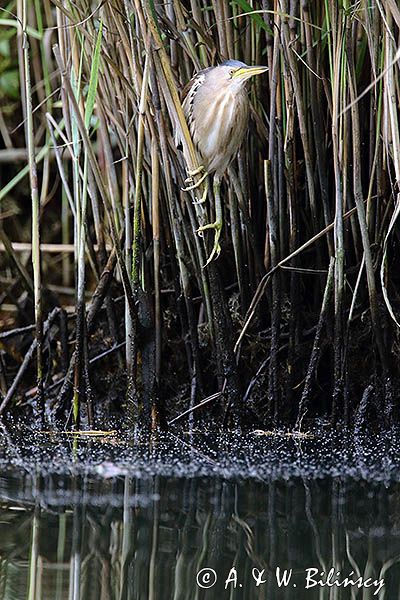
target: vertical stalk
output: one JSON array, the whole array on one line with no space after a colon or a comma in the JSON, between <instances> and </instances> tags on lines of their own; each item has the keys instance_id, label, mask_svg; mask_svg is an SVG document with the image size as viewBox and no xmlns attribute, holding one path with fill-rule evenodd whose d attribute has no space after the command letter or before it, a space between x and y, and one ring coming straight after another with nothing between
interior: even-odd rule
<instances>
[{"instance_id":1,"label":"vertical stalk","mask_svg":"<svg viewBox=\"0 0 400 600\"><path fill-rule=\"evenodd\" d=\"M132 266L132 230L130 214L131 199L129 188L129 172L127 160L124 160L122 164L122 193L124 212L125 230L124 251L126 268L131 274ZM132 342L133 330L133 321L129 306L128 300L125 296L125 355L128 383L128 387L130 379L133 379L133 361L132 352L133 346ZM125 148L125 156L127 156L128 150L128 142Z\"/></svg>"},{"instance_id":2,"label":"vertical stalk","mask_svg":"<svg viewBox=\"0 0 400 600\"><path fill-rule=\"evenodd\" d=\"M29 43L27 33L27 0L23 0L22 23L22 43L23 51L26 113L26 141L28 152L28 158L31 194L32 212L32 259L34 282L34 305L37 347L36 358L37 395L36 412L43 425L45 419L44 406L43 377L42 350L43 333L41 283L40 225L40 204L37 169L35 151L31 80L30 71Z\"/></svg>"},{"instance_id":3,"label":"vertical stalk","mask_svg":"<svg viewBox=\"0 0 400 600\"><path fill-rule=\"evenodd\" d=\"M336 420L338 412L338 402L343 390L343 358L342 354L343 344L343 306L344 284L344 256L343 201L341 158L343 153L342 127L344 119L340 116L341 101L344 82L342 66L343 60L343 22L336 14L334 20L330 19L332 26L332 31L336 32L333 38L333 58L334 62L332 86L332 132L335 185L335 208L334 231L335 259L334 287L335 293L334 353L334 382L332 416L332 421ZM334 12L336 11L335 3L330 2ZM334 21L336 22L337 30L335 28Z\"/></svg>"},{"instance_id":4,"label":"vertical stalk","mask_svg":"<svg viewBox=\"0 0 400 600\"><path fill-rule=\"evenodd\" d=\"M374 271L367 222L363 200L362 179L361 156L361 140L359 116L359 105L356 101L356 78L353 53L348 50L349 86L350 92L352 124L353 170L353 189L354 197L357 209L358 222L361 233L367 279L369 297L371 314L371 318L375 339L384 373L386 373L387 369L386 353L384 349L381 332L382 324L380 320Z\"/></svg>"},{"instance_id":5,"label":"vertical stalk","mask_svg":"<svg viewBox=\"0 0 400 600\"><path fill-rule=\"evenodd\" d=\"M158 147L154 139L152 140L151 151L152 181L152 219L154 263L154 290L155 294L154 303L155 307L156 363L156 382L158 387L160 381L161 365L161 305L160 282L160 226L159 187L160 183L159 170Z\"/></svg>"},{"instance_id":6,"label":"vertical stalk","mask_svg":"<svg viewBox=\"0 0 400 600\"><path fill-rule=\"evenodd\" d=\"M309 402L309 398L311 391L311 383L317 367L319 357L321 353L322 339L322 330L326 319L330 301L332 289L334 269L334 258L331 257L326 283L320 314L310 358L304 385L303 392L301 397L295 429L299 431L301 430L303 420L308 409Z\"/></svg>"},{"instance_id":7,"label":"vertical stalk","mask_svg":"<svg viewBox=\"0 0 400 600\"><path fill-rule=\"evenodd\" d=\"M141 209L142 187L143 159L145 111L147 100L147 91L149 75L149 54L147 54L144 70L141 94L139 108L138 133L137 143L136 174L134 200L133 229L132 256L132 280L134 292L136 295L139 285L140 244L141 240Z\"/></svg>"},{"instance_id":8,"label":"vertical stalk","mask_svg":"<svg viewBox=\"0 0 400 600\"><path fill-rule=\"evenodd\" d=\"M39 505L35 505L32 521L32 526L30 547L29 570L28 599L29 600L37 600L38 580L38 566L39 552L40 510ZM36 480L37 484L38 480Z\"/></svg>"},{"instance_id":9,"label":"vertical stalk","mask_svg":"<svg viewBox=\"0 0 400 600\"><path fill-rule=\"evenodd\" d=\"M269 416L273 418L274 425L278 417L278 383L279 379L278 366L279 333L280 329L280 296L279 273L274 273L272 277L272 296L271 319L271 339L268 390L268 406ZM278 246L279 240L276 204L276 197L277 193L274 189L273 177L271 171L271 161L268 160L264 162L264 174L265 190L267 202L267 212L270 254L271 260L271 266L273 270L278 262Z\"/></svg>"},{"instance_id":10,"label":"vertical stalk","mask_svg":"<svg viewBox=\"0 0 400 600\"><path fill-rule=\"evenodd\" d=\"M144 146L144 135L145 113L147 98L149 75L150 54L148 52L144 69L139 109L136 161L136 175L134 196L132 254L132 265L131 276L133 292L136 303L139 303L140 285L140 255L141 233L142 191L143 158ZM136 374L136 368L138 349L137 341L138 327L138 315L133 319L131 341L132 347L130 359L131 361L130 370L128 374L127 399L128 405L128 415L131 420L136 418L138 411L138 402Z\"/></svg>"},{"instance_id":11,"label":"vertical stalk","mask_svg":"<svg viewBox=\"0 0 400 600\"><path fill-rule=\"evenodd\" d=\"M57 571L55 591L55 600L62 600L63 590L63 570L62 566L64 562L65 558L66 537L67 525L67 516L66 512L58 515L58 524L57 547L57 551L56 556L59 567Z\"/></svg>"}]
</instances>

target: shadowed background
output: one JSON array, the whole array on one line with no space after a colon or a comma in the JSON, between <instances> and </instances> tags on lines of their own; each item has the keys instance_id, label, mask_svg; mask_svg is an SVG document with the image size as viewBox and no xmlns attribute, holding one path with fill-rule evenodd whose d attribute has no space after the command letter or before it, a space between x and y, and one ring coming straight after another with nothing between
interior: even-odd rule
<instances>
[{"instance_id":1,"label":"shadowed background","mask_svg":"<svg viewBox=\"0 0 400 600\"><path fill-rule=\"evenodd\" d=\"M124 415L125 422L164 423L207 398L205 408L189 415L210 414L219 422L236 422L242 416L267 425L289 422L298 426L317 413L359 424L376 415L387 424L396 420L398 333L397 217L400 170L398 47L400 12L395 0L300 2L201 1L158 3L144 1L70 2L9 1L0 15L0 227L1 301L0 414L9 411L15 403L33 406L35 417L77 426L104 424L112 411ZM213 217L213 201L203 207L191 204L195 194L181 191L188 167L173 141L177 127L183 127L180 93L194 72L229 58L269 66L268 72L250 83L251 108L248 135L221 184L224 215L220 257L203 269L212 240L196 237L195 230ZM189 138L189 160L197 161Z\"/></svg>"}]
</instances>

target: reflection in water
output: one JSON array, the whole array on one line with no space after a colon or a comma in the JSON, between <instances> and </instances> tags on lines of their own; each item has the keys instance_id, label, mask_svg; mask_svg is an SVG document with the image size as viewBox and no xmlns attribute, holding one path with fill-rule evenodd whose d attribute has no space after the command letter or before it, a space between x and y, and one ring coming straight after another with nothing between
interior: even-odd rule
<instances>
[{"instance_id":1,"label":"reflection in water","mask_svg":"<svg viewBox=\"0 0 400 600\"><path fill-rule=\"evenodd\" d=\"M305 569L315 567L325 572L332 568L346 576L351 572L366 579L385 577L385 586L378 597L394 600L400 597L400 484L389 485L360 483L330 479L310 481L296 480L264 483L259 481L234 482L216 478L157 478L135 479L127 476L106 480L78 477L69 480L52 477L32 479L27 476L23 479L1 478L0 483L1 512L0 563L0 599L77 600L116 600L285 599L375 599L376 587L362 588L315 587L305 590ZM213 588L203 589L196 584L197 573L206 568L213 569L219 578ZM289 585L278 590L275 574L276 567L294 570ZM211 585L215 573L202 571L202 585ZM257 587L253 575L264 569L263 583ZM230 582L225 590L225 582L230 573Z\"/></svg>"}]
</instances>

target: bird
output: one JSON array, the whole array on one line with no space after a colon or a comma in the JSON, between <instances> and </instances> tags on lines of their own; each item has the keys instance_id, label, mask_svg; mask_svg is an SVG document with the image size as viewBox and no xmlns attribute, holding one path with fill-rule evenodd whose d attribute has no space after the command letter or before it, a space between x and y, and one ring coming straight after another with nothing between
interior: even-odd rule
<instances>
[{"instance_id":1,"label":"bird","mask_svg":"<svg viewBox=\"0 0 400 600\"><path fill-rule=\"evenodd\" d=\"M214 244L205 266L220 254L220 238L223 222L223 214L220 191L221 181L230 163L240 148L248 126L249 111L248 84L250 78L268 71L267 66L249 66L240 61L230 59L216 66L200 70L189 82L182 93L183 101L182 106L194 146L199 156L200 167L192 171L188 170L188 177L184 183L192 183L195 175L201 175L200 180L182 189L186 191L195 190L205 181L204 192L197 203L204 203L208 194L208 176L213 174L213 191L215 206L215 222L204 225L196 229L199 236L208 230L214 230ZM176 138L178 145L180 140Z\"/></svg>"}]
</instances>

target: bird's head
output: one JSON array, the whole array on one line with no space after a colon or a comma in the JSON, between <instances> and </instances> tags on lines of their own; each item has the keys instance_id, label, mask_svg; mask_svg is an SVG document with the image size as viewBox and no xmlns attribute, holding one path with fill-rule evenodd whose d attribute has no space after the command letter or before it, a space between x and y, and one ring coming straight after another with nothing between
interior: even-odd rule
<instances>
[{"instance_id":1,"label":"bird's head","mask_svg":"<svg viewBox=\"0 0 400 600\"><path fill-rule=\"evenodd\" d=\"M216 67L220 71L219 75L227 82L236 87L241 87L252 77L263 73L267 71L269 67L263 66L249 66L242 62L235 60L229 60Z\"/></svg>"}]
</instances>

